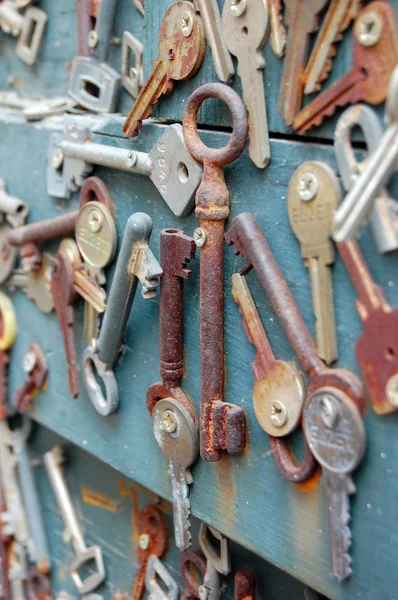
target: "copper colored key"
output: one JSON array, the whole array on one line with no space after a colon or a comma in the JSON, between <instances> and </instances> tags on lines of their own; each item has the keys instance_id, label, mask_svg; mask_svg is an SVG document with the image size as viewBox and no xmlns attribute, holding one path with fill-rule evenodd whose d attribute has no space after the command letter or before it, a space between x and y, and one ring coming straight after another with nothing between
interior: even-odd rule
<instances>
[{"instance_id":1,"label":"copper colored key","mask_svg":"<svg viewBox=\"0 0 398 600\"><path fill-rule=\"evenodd\" d=\"M373 280L363 256L356 241L349 240L337 244L341 257L348 271L358 295L356 306L364 327L364 331L356 343L355 350L356 357L375 412L381 415L389 414L398 410L398 309L393 309L388 303L381 289Z\"/></svg>"},{"instance_id":2,"label":"copper colored key","mask_svg":"<svg viewBox=\"0 0 398 600\"><path fill-rule=\"evenodd\" d=\"M206 49L204 30L200 17L195 11L191 3L186 1L175 3L170 7L162 21L159 34L159 40L158 57L152 62L152 71L147 81L142 88L127 118L123 128L124 133L129 137L134 137L138 135L139 130L142 126L142 120L150 117L152 112L152 106L158 101L162 94L169 94L173 88L173 82L191 78L197 73L203 61Z\"/></svg>"},{"instance_id":3,"label":"copper colored key","mask_svg":"<svg viewBox=\"0 0 398 600\"><path fill-rule=\"evenodd\" d=\"M352 68L296 115L292 128L302 134L314 126L319 126L327 116L332 116L337 108L363 101L375 105L382 103L386 99L389 80L398 60L398 34L393 6L383 0L376 0L366 6L359 14L355 21L353 31L353 45Z\"/></svg>"}]
</instances>

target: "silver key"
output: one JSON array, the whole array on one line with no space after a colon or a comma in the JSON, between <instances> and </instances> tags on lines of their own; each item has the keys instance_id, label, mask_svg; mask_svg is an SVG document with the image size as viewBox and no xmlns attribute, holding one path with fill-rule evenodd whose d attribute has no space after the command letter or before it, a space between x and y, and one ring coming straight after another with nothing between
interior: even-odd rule
<instances>
[{"instance_id":1,"label":"silver key","mask_svg":"<svg viewBox=\"0 0 398 600\"><path fill-rule=\"evenodd\" d=\"M154 555L150 555L145 575L145 584L148 595L152 600L178 600L178 594L179 590L176 582L159 558ZM158 584L158 579L161 579L162 585ZM164 589L165 587L167 591L165 593Z\"/></svg>"},{"instance_id":2,"label":"silver key","mask_svg":"<svg viewBox=\"0 0 398 600\"><path fill-rule=\"evenodd\" d=\"M19 249L10 245L8 241L8 235L11 229L22 226L26 222L29 212L29 208L27 204L19 199L8 194L6 188L4 180L0 179L0 283L4 283L10 275L16 264L19 252Z\"/></svg>"},{"instance_id":3,"label":"silver key","mask_svg":"<svg viewBox=\"0 0 398 600\"><path fill-rule=\"evenodd\" d=\"M334 136L334 144L336 160L338 165L344 187L348 193L357 179L366 167L369 157L365 158L362 162L358 161L351 143L351 135L354 128L359 127L362 131L370 157L376 149L382 137L382 129L377 115L368 105L358 104L349 108L342 114L337 123ZM373 208L369 216L369 221L378 250L382 254L387 254L398 249L398 203L390 197L386 188L382 188L374 203Z\"/></svg>"},{"instance_id":4,"label":"silver key","mask_svg":"<svg viewBox=\"0 0 398 600\"><path fill-rule=\"evenodd\" d=\"M221 24L221 17L218 5L217 0L193 0L196 11L200 13L205 31L207 41L211 49L214 68L219 79L225 83L230 83L234 73L234 68L231 56L225 42Z\"/></svg>"},{"instance_id":5,"label":"silver key","mask_svg":"<svg viewBox=\"0 0 398 600\"><path fill-rule=\"evenodd\" d=\"M16 48L16 53L19 58L28 65L31 66L35 63L40 48L48 18L45 12L34 6L29 6L22 16L18 11L14 2L4 1L0 6L0 26L2 30L14 36L18 36L18 40Z\"/></svg>"},{"instance_id":6,"label":"silver key","mask_svg":"<svg viewBox=\"0 0 398 600\"><path fill-rule=\"evenodd\" d=\"M173 124L166 129L149 153L140 152L125 148L121 148L90 142L91 136L90 130L72 125L67 128L64 135L54 134L50 137L47 174L47 190L49 195L59 198L69 198L71 194L79 189L88 175L92 172L94 165L99 165L149 177L167 204L176 216L180 217L188 215L194 206L196 191L201 181L202 173L202 166L192 158L185 145L181 124Z\"/></svg>"},{"instance_id":7,"label":"silver key","mask_svg":"<svg viewBox=\"0 0 398 600\"><path fill-rule=\"evenodd\" d=\"M258 168L264 168L268 165L270 158L270 149L263 75L265 64L262 51L269 36L269 15L266 0L238 0L226 0L224 5L222 18L225 41L230 52L238 58L238 72L242 82L243 99L249 114L249 156Z\"/></svg>"},{"instance_id":8,"label":"silver key","mask_svg":"<svg viewBox=\"0 0 398 600\"><path fill-rule=\"evenodd\" d=\"M95 408L101 415L106 416L117 410L119 403L119 392L114 370L121 351L129 318L139 280L142 285L142 294L145 299L150 299L155 296L162 270L149 247L149 242L152 231L152 219L144 213L135 213L128 220L122 242L110 291L108 296L107 305L98 339L94 340L85 350L83 354L83 362L84 366L83 375L88 395ZM105 396L97 381L94 372L93 365L105 388Z\"/></svg>"},{"instance_id":9,"label":"silver key","mask_svg":"<svg viewBox=\"0 0 398 600\"><path fill-rule=\"evenodd\" d=\"M41 254L42 263L40 269L36 270L25 270L22 268L14 269L7 280L6 283L7 288L11 291L21 290L26 294L29 299L33 300L41 312L48 314L54 310L54 303L51 291L51 282L52 264L53 258L51 254L45 253Z\"/></svg>"},{"instance_id":10,"label":"silver key","mask_svg":"<svg viewBox=\"0 0 398 600\"><path fill-rule=\"evenodd\" d=\"M382 190L387 184L397 167L398 147L398 65L394 70L390 81L385 111L385 120L388 126L376 148L366 161L366 167L356 180L337 211L334 218L334 224L333 237L336 242L341 242L353 237L357 234L360 228L372 210L374 203L379 196Z\"/></svg>"},{"instance_id":11,"label":"silver key","mask_svg":"<svg viewBox=\"0 0 398 600\"><path fill-rule=\"evenodd\" d=\"M157 401L152 414L152 421L154 436L160 448L168 463L168 471L171 479L173 503L174 529L176 545L182 553L191 545L190 518L189 484L192 484L193 480L190 468L197 459L199 450L199 436L194 422L191 416L183 405L171 397Z\"/></svg>"},{"instance_id":12,"label":"silver key","mask_svg":"<svg viewBox=\"0 0 398 600\"><path fill-rule=\"evenodd\" d=\"M350 474L357 468L363 457L366 443L365 432L362 418L356 406L348 396L341 391L337 394L335 389L333 395L328 394L328 388L324 388L311 395L304 408L303 417L303 429L308 443L316 459L322 467L327 496L329 525L329 536L331 553L332 573L341 582L351 574L349 549L351 545L351 534L349 526L349 495L355 493L356 489Z\"/></svg>"},{"instance_id":13,"label":"silver key","mask_svg":"<svg viewBox=\"0 0 398 600\"><path fill-rule=\"evenodd\" d=\"M44 455L44 464L60 510L64 521L65 527L71 539L76 555L76 557L69 566L69 570L74 584L77 590L81 594L86 594L96 589L105 579L105 571L101 547L97 546L87 547L73 504L62 470L62 465L64 461L64 454L62 446L57 446ZM83 580L79 574L79 570L84 564L93 561L95 562L95 571Z\"/></svg>"},{"instance_id":14,"label":"silver key","mask_svg":"<svg viewBox=\"0 0 398 600\"><path fill-rule=\"evenodd\" d=\"M231 570L229 547L229 543L228 539L215 529L202 522L200 526L199 535L199 545L206 559L206 570L202 585L199 586L199 592L200 600L219 600L221 593L221 575L227 576ZM217 540L215 545L213 538Z\"/></svg>"}]
</instances>

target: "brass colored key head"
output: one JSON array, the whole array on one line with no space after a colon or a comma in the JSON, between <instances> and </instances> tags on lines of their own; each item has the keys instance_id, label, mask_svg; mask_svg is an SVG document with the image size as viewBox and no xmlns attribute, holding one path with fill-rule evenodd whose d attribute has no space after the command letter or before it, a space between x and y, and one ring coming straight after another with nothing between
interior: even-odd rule
<instances>
[{"instance_id":1,"label":"brass colored key head","mask_svg":"<svg viewBox=\"0 0 398 600\"><path fill-rule=\"evenodd\" d=\"M104 267L110 263L115 255L117 242L117 235L114 220L108 208L102 203L95 201L91 201L83 206L80 210L76 224L75 233L77 243L84 261L93 267L100 268Z\"/></svg>"},{"instance_id":2,"label":"brass colored key head","mask_svg":"<svg viewBox=\"0 0 398 600\"><path fill-rule=\"evenodd\" d=\"M13 346L17 332L17 320L15 310L12 302L8 296L4 292L0 292L0 351L4 351L8 350Z\"/></svg>"}]
</instances>

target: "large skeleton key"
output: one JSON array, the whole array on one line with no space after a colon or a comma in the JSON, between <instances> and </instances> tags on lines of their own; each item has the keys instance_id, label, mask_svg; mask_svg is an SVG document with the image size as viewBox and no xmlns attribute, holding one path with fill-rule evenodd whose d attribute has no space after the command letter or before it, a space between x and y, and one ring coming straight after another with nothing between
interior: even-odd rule
<instances>
[{"instance_id":1,"label":"large skeleton key","mask_svg":"<svg viewBox=\"0 0 398 600\"><path fill-rule=\"evenodd\" d=\"M173 81L185 80L194 76L202 65L206 48L204 31L200 17L195 11L191 3L184 0L173 4L166 13L160 26L158 57L153 61L151 74L141 90L127 118L123 128L124 133L129 137L137 136L143 120L150 117L153 105L158 101L162 94L171 92L173 88Z\"/></svg>"},{"instance_id":2,"label":"large skeleton key","mask_svg":"<svg viewBox=\"0 0 398 600\"><path fill-rule=\"evenodd\" d=\"M119 402L119 395L117 383L114 373L114 367L120 355L127 325L139 280L142 285L142 294L145 299L150 299L155 296L162 270L148 245L152 231L152 220L146 213L135 213L128 219L119 254L113 279L107 302L107 306L99 335L85 350L83 355L84 371L84 379L88 395L96 410L103 416L107 416L117 409ZM94 374L93 365L105 388L105 396Z\"/></svg>"},{"instance_id":3,"label":"large skeleton key","mask_svg":"<svg viewBox=\"0 0 398 600\"><path fill-rule=\"evenodd\" d=\"M364 8L357 16L354 25L352 64L351 69L316 98L296 115L293 124L293 129L302 134L308 131L311 127L320 125L326 116L332 116L337 108L363 101L375 105L382 103L386 98L389 79L398 61L398 31L396 26L394 9L391 4L382 0L376 0Z\"/></svg>"},{"instance_id":4,"label":"large skeleton key","mask_svg":"<svg viewBox=\"0 0 398 600\"><path fill-rule=\"evenodd\" d=\"M383 188L388 182L395 170L398 153L398 67L396 67L391 77L388 92L385 113L385 120L388 126L377 146L366 160L366 166L355 181L335 215L333 237L338 242L347 240L355 235L366 218L370 213ZM377 139L377 129L374 134Z\"/></svg>"},{"instance_id":5,"label":"large skeleton key","mask_svg":"<svg viewBox=\"0 0 398 600\"><path fill-rule=\"evenodd\" d=\"M186 145L193 157L204 164L203 178L196 195L196 207L195 214L200 222L198 237L201 248L200 273L200 334L201 356L201 402L200 435L201 455L204 460L216 461L221 459L223 448L231 454L239 454L243 450L245 443L245 417L243 409L224 401L224 337L223 308L224 222L229 216L229 195L224 178L223 167L237 158L243 150L247 139L247 116L242 100L231 88L219 83L202 85L191 95L186 104L183 123ZM233 122L232 135L226 147L214 149L208 148L200 139L197 129L197 117L200 106L207 98L217 98L225 102L231 111Z\"/></svg>"}]
</instances>

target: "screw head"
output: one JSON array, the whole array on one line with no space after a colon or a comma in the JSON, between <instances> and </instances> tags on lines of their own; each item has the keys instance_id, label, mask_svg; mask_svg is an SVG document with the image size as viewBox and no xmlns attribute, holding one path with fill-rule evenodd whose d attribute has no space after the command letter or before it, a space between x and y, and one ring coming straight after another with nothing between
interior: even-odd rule
<instances>
[{"instance_id":1,"label":"screw head","mask_svg":"<svg viewBox=\"0 0 398 600\"><path fill-rule=\"evenodd\" d=\"M170 434L175 433L178 427L178 422L177 418L175 414L172 410L165 410L163 414L163 418L161 426L161 430L165 431Z\"/></svg>"},{"instance_id":2,"label":"screw head","mask_svg":"<svg viewBox=\"0 0 398 600\"><path fill-rule=\"evenodd\" d=\"M383 23L381 18L376 12L370 11L357 20L355 27L355 34L359 42L366 47L372 46L378 43L381 37L383 28Z\"/></svg>"},{"instance_id":3,"label":"screw head","mask_svg":"<svg viewBox=\"0 0 398 600\"><path fill-rule=\"evenodd\" d=\"M54 153L52 159L52 166L54 170L56 170L60 169L63 163L64 158L63 153L61 148L57 148Z\"/></svg>"},{"instance_id":4,"label":"screw head","mask_svg":"<svg viewBox=\"0 0 398 600\"><path fill-rule=\"evenodd\" d=\"M182 23L181 30L184 36L184 37L188 37L191 35L193 28L193 20L192 16L190 12L187 11L183 13L182 19Z\"/></svg>"},{"instance_id":5,"label":"screw head","mask_svg":"<svg viewBox=\"0 0 398 600\"><path fill-rule=\"evenodd\" d=\"M24 372L29 373L31 373L35 367L37 363L37 358L35 353L31 351L28 351L24 357L23 362L23 368Z\"/></svg>"},{"instance_id":6,"label":"screw head","mask_svg":"<svg viewBox=\"0 0 398 600\"><path fill-rule=\"evenodd\" d=\"M201 228L199 227L194 230L194 232L193 236L196 246L199 248L203 247L206 242L207 238L205 231Z\"/></svg>"},{"instance_id":7,"label":"screw head","mask_svg":"<svg viewBox=\"0 0 398 600\"><path fill-rule=\"evenodd\" d=\"M97 45L99 41L99 38L97 32L94 30L93 30L89 32L88 37L88 46L91 48L95 48Z\"/></svg>"},{"instance_id":8,"label":"screw head","mask_svg":"<svg viewBox=\"0 0 398 600\"><path fill-rule=\"evenodd\" d=\"M232 15L236 17L238 17L242 15L246 11L247 5L247 0L232 0L230 10Z\"/></svg>"},{"instance_id":9,"label":"screw head","mask_svg":"<svg viewBox=\"0 0 398 600\"><path fill-rule=\"evenodd\" d=\"M148 534L147 534L144 533L139 536L139 545L142 550L147 550L149 545L150 538Z\"/></svg>"},{"instance_id":10,"label":"screw head","mask_svg":"<svg viewBox=\"0 0 398 600\"><path fill-rule=\"evenodd\" d=\"M386 385L386 395L388 400L393 406L398 407L398 375L396 374L389 378L389 379Z\"/></svg>"},{"instance_id":11,"label":"screw head","mask_svg":"<svg viewBox=\"0 0 398 600\"><path fill-rule=\"evenodd\" d=\"M324 395L321 399L320 406L321 413L320 414L322 420L326 427L333 429L337 424L339 416L339 408L334 398L333 397Z\"/></svg>"},{"instance_id":12,"label":"screw head","mask_svg":"<svg viewBox=\"0 0 398 600\"><path fill-rule=\"evenodd\" d=\"M270 410L270 419L273 425L278 428L284 426L287 420L287 410L284 404L278 400L276 400L271 403Z\"/></svg>"},{"instance_id":13,"label":"screw head","mask_svg":"<svg viewBox=\"0 0 398 600\"><path fill-rule=\"evenodd\" d=\"M102 228L103 222L103 218L101 214L97 209L92 209L94 210L91 210L88 216L88 227L91 233L98 233Z\"/></svg>"},{"instance_id":14,"label":"screw head","mask_svg":"<svg viewBox=\"0 0 398 600\"><path fill-rule=\"evenodd\" d=\"M131 150L128 154L126 160L126 166L129 168L131 168L136 164L137 160L137 156L135 151L133 150Z\"/></svg>"},{"instance_id":15,"label":"screw head","mask_svg":"<svg viewBox=\"0 0 398 600\"><path fill-rule=\"evenodd\" d=\"M318 181L315 175L310 172L306 172L308 173L304 173L298 183L298 193L300 198L304 201L310 201L314 199L317 194L318 190Z\"/></svg>"}]
</instances>

